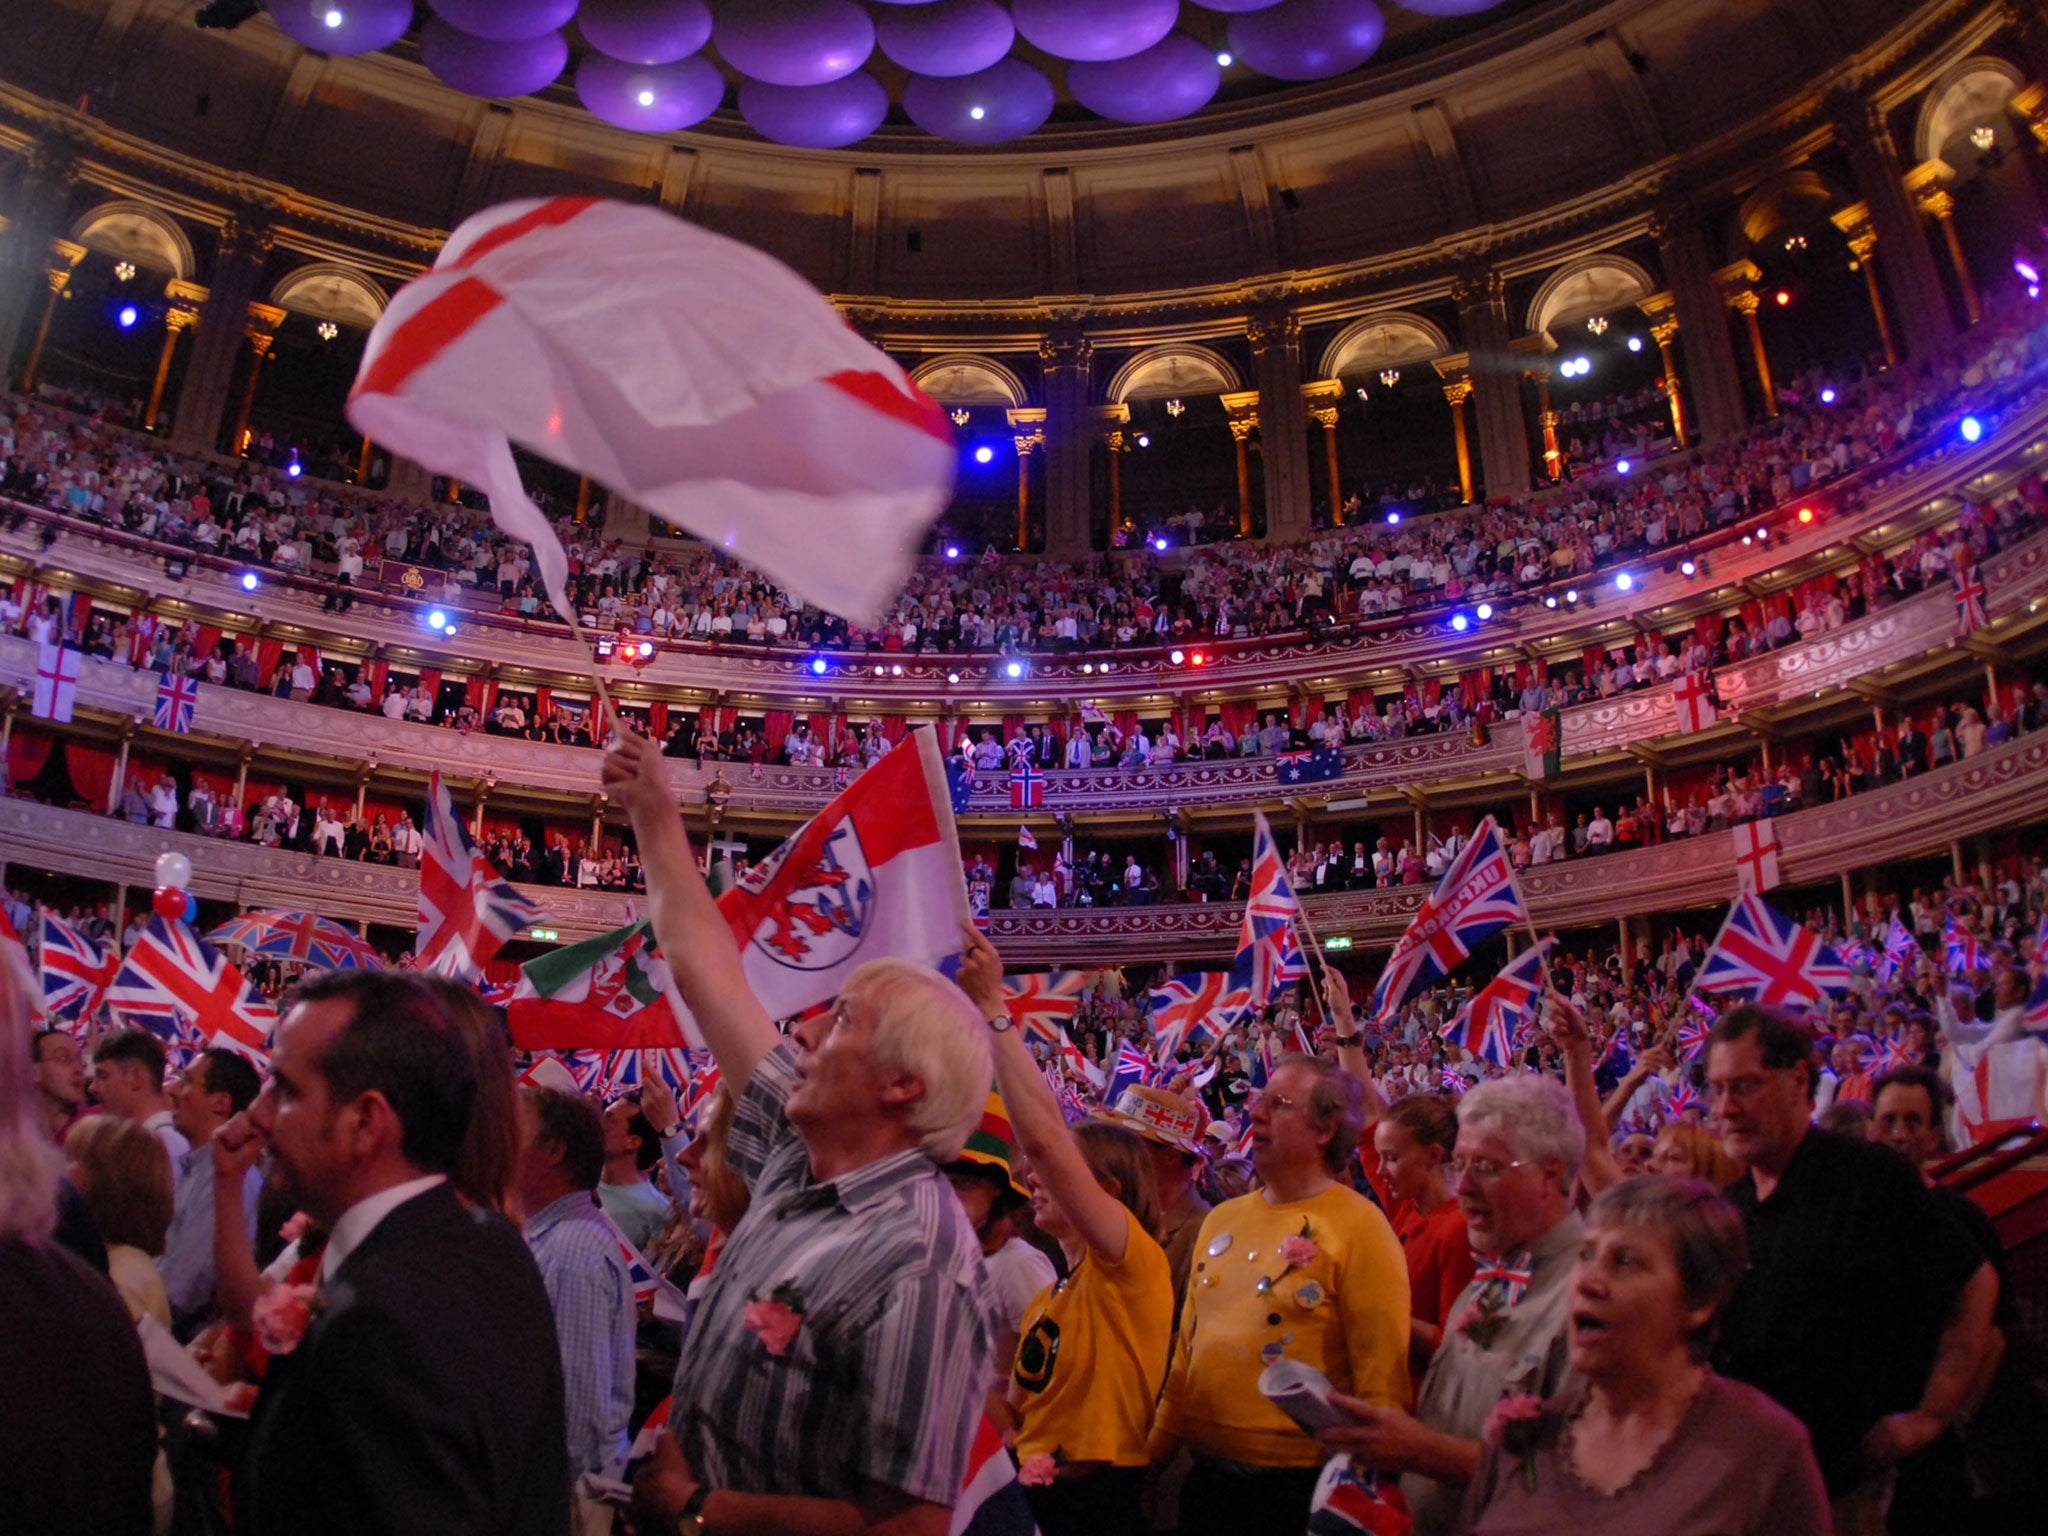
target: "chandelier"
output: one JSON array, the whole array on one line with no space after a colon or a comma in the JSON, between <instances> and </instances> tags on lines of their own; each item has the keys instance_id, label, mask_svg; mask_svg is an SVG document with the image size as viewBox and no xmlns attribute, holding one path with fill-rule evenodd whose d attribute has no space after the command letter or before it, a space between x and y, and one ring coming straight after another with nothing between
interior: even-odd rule
<instances>
[{"instance_id":1,"label":"chandelier","mask_svg":"<svg viewBox=\"0 0 2048 1536\"><path fill-rule=\"evenodd\" d=\"M1395 368L1386 368L1379 373L1380 382L1387 388L1393 388L1397 383L1400 376L1399 370Z\"/></svg>"},{"instance_id":2,"label":"chandelier","mask_svg":"<svg viewBox=\"0 0 2048 1536\"><path fill-rule=\"evenodd\" d=\"M1787 238L1785 242L1785 248L1788 252L1808 249L1808 239L1802 234L1796 234Z\"/></svg>"},{"instance_id":3,"label":"chandelier","mask_svg":"<svg viewBox=\"0 0 2048 1536\"><path fill-rule=\"evenodd\" d=\"M949 414L952 421L956 427L966 427L970 420L970 412L963 407L956 407Z\"/></svg>"},{"instance_id":4,"label":"chandelier","mask_svg":"<svg viewBox=\"0 0 2048 1536\"><path fill-rule=\"evenodd\" d=\"M118 281L125 283L134 278L137 268L125 259L116 263L113 270Z\"/></svg>"},{"instance_id":5,"label":"chandelier","mask_svg":"<svg viewBox=\"0 0 2048 1536\"><path fill-rule=\"evenodd\" d=\"M1995 129L1989 125L1981 125L1972 129L1969 136L1971 144L1980 151L1989 151L1994 145L1996 141Z\"/></svg>"},{"instance_id":6,"label":"chandelier","mask_svg":"<svg viewBox=\"0 0 2048 1536\"><path fill-rule=\"evenodd\" d=\"M1607 316L1597 315L1588 318L1585 323L1589 332L1597 337L1603 335L1609 327L1610 322Z\"/></svg>"},{"instance_id":7,"label":"chandelier","mask_svg":"<svg viewBox=\"0 0 2048 1536\"><path fill-rule=\"evenodd\" d=\"M1171 417L1177 418L1186 410L1183 400L1176 398L1168 400L1165 404L1165 409Z\"/></svg>"},{"instance_id":8,"label":"chandelier","mask_svg":"<svg viewBox=\"0 0 2048 1536\"><path fill-rule=\"evenodd\" d=\"M333 322L328 320L323 320L316 326L316 332L323 341L333 341L338 334L339 327Z\"/></svg>"}]
</instances>

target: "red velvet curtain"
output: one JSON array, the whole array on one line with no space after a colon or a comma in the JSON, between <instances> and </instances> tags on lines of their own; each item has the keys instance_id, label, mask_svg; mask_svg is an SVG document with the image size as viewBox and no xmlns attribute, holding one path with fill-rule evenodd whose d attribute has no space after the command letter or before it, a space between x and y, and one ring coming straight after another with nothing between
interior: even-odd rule
<instances>
[{"instance_id":1,"label":"red velvet curtain","mask_svg":"<svg viewBox=\"0 0 2048 1536\"><path fill-rule=\"evenodd\" d=\"M543 686L536 689L535 716L540 719L545 719L553 705L553 692L550 688Z\"/></svg>"},{"instance_id":2,"label":"red velvet curtain","mask_svg":"<svg viewBox=\"0 0 2048 1536\"><path fill-rule=\"evenodd\" d=\"M275 640L265 639L258 642L257 651L257 666L259 686L266 689L272 685L283 651L282 643Z\"/></svg>"},{"instance_id":3,"label":"red velvet curtain","mask_svg":"<svg viewBox=\"0 0 2048 1536\"><path fill-rule=\"evenodd\" d=\"M196 629L192 639L194 653L202 658L210 656L224 633L218 626L200 625Z\"/></svg>"},{"instance_id":4,"label":"red velvet curtain","mask_svg":"<svg viewBox=\"0 0 2048 1536\"><path fill-rule=\"evenodd\" d=\"M389 662L380 660L369 664L367 681L371 689L373 705L380 706L389 686Z\"/></svg>"},{"instance_id":5,"label":"red velvet curtain","mask_svg":"<svg viewBox=\"0 0 2048 1536\"><path fill-rule=\"evenodd\" d=\"M651 737L657 742L665 742L670 732L669 709L667 701L657 700L652 703L649 716Z\"/></svg>"},{"instance_id":6,"label":"red velvet curtain","mask_svg":"<svg viewBox=\"0 0 2048 1536\"><path fill-rule=\"evenodd\" d=\"M225 802L232 794L234 782L234 775L195 767L191 771L191 777L194 787L202 785L213 791L220 801Z\"/></svg>"},{"instance_id":7,"label":"red velvet curtain","mask_svg":"<svg viewBox=\"0 0 2048 1536\"><path fill-rule=\"evenodd\" d=\"M442 673L440 669L427 668L420 671L419 682L429 700L437 699L442 679Z\"/></svg>"},{"instance_id":8,"label":"red velvet curtain","mask_svg":"<svg viewBox=\"0 0 2048 1536\"><path fill-rule=\"evenodd\" d=\"M908 725L907 718L902 715L886 715L881 718L884 738L889 745L894 746L902 740L907 731Z\"/></svg>"},{"instance_id":9,"label":"red velvet curtain","mask_svg":"<svg viewBox=\"0 0 2048 1536\"><path fill-rule=\"evenodd\" d=\"M794 730L795 711L771 709L765 712L765 732L771 757L780 754L784 740Z\"/></svg>"},{"instance_id":10,"label":"red velvet curtain","mask_svg":"<svg viewBox=\"0 0 2048 1536\"><path fill-rule=\"evenodd\" d=\"M55 738L47 733L17 724L8 741L7 758L10 781L16 787L34 778L42 772L55 745Z\"/></svg>"},{"instance_id":11,"label":"red velvet curtain","mask_svg":"<svg viewBox=\"0 0 2048 1536\"><path fill-rule=\"evenodd\" d=\"M96 807L106 808L116 762L116 751L69 739L65 744L66 764L73 787L79 798Z\"/></svg>"},{"instance_id":12,"label":"red velvet curtain","mask_svg":"<svg viewBox=\"0 0 2048 1536\"><path fill-rule=\"evenodd\" d=\"M1025 719L1021 714L1006 714L1002 718L1000 739L1006 744L1024 730Z\"/></svg>"}]
</instances>

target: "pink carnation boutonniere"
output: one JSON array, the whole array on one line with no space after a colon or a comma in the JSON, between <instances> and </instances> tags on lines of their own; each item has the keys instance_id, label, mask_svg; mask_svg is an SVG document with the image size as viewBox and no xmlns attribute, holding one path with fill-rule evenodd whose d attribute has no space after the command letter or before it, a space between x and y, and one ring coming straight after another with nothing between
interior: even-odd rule
<instances>
[{"instance_id":1,"label":"pink carnation boutonniere","mask_svg":"<svg viewBox=\"0 0 2048 1536\"><path fill-rule=\"evenodd\" d=\"M1056 1480L1060 1457L1056 1453L1036 1453L1022 1459L1018 1472L1018 1482L1025 1487L1050 1485Z\"/></svg>"},{"instance_id":2,"label":"pink carnation boutonniere","mask_svg":"<svg viewBox=\"0 0 2048 1536\"><path fill-rule=\"evenodd\" d=\"M1529 1394L1511 1394L1499 1400L1489 1414L1484 1431L1486 1438L1498 1440L1505 1451L1519 1458L1525 1490L1536 1492L1535 1454L1544 1412L1541 1400Z\"/></svg>"},{"instance_id":3,"label":"pink carnation boutonniere","mask_svg":"<svg viewBox=\"0 0 2048 1536\"><path fill-rule=\"evenodd\" d=\"M800 1328L806 1308L800 1292L793 1281L784 1281L777 1285L766 1299L752 1298L746 1304L743 1311L743 1325L759 1339L769 1354L779 1357L786 1355Z\"/></svg>"},{"instance_id":4,"label":"pink carnation boutonniere","mask_svg":"<svg viewBox=\"0 0 2048 1536\"><path fill-rule=\"evenodd\" d=\"M252 1305L252 1323L258 1341L267 1353L274 1356L288 1355L296 1350L318 1310L319 1302L317 1287L311 1284L277 1284L268 1288Z\"/></svg>"},{"instance_id":5,"label":"pink carnation boutonniere","mask_svg":"<svg viewBox=\"0 0 2048 1536\"><path fill-rule=\"evenodd\" d=\"M286 1244L302 1240L310 1229L311 1223L309 1216L303 1210L292 1214L279 1228L279 1237Z\"/></svg>"},{"instance_id":6,"label":"pink carnation boutonniere","mask_svg":"<svg viewBox=\"0 0 2048 1536\"><path fill-rule=\"evenodd\" d=\"M1277 1246L1277 1255L1282 1265L1275 1274L1261 1278L1253 1288L1259 1296L1269 1295L1279 1281L1290 1272L1305 1268L1314 1262L1321 1252L1318 1246L1313 1240L1308 1220L1304 1218L1299 1232L1282 1239Z\"/></svg>"}]
</instances>

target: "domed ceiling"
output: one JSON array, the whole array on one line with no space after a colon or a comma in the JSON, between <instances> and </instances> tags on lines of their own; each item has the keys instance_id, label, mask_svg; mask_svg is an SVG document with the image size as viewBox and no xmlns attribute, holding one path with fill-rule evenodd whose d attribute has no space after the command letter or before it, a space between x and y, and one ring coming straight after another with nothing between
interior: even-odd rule
<instances>
[{"instance_id":1,"label":"domed ceiling","mask_svg":"<svg viewBox=\"0 0 2048 1536\"><path fill-rule=\"evenodd\" d=\"M596 0L268 0L269 21L307 48L343 55L390 51L416 59L448 86L486 99L571 92L592 114L618 127L655 134L681 132L722 113L774 143L811 149L844 148L892 124L966 147L1018 141L1050 123L1162 124L1195 117L1214 104L1234 103L1350 73L1371 61L1411 56L1541 0L1171 0Z\"/></svg>"}]
</instances>

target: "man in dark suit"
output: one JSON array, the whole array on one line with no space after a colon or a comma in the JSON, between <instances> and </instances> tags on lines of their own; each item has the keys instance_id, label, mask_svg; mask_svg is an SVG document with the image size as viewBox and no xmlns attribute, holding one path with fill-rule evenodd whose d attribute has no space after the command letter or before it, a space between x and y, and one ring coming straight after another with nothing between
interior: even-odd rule
<instances>
[{"instance_id":1,"label":"man in dark suit","mask_svg":"<svg viewBox=\"0 0 2048 1536\"><path fill-rule=\"evenodd\" d=\"M277 1035L271 1081L247 1116L219 1132L232 1157L260 1137L300 1209L328 1233L309 1322L292 1350L273 1353L252 1418L245 1460L236 1481L237 1530L251 1536L437 1532L565 1536L571 1526L563 1383L549 1299L523 1240L502 1216L463 1204L447 1181L476 1099L477 1063L428 981L399 972L325 972L301 988Z\"/></svg>"}]
</instances>

